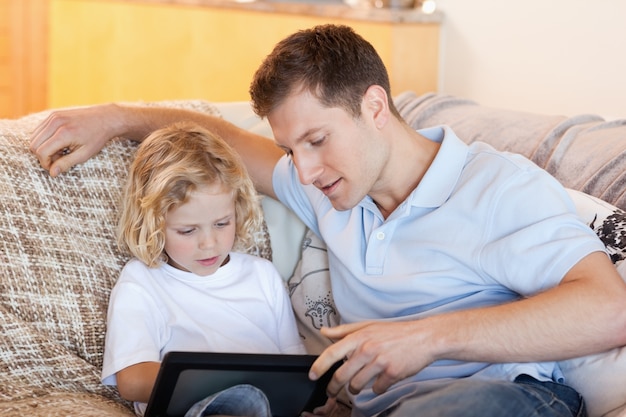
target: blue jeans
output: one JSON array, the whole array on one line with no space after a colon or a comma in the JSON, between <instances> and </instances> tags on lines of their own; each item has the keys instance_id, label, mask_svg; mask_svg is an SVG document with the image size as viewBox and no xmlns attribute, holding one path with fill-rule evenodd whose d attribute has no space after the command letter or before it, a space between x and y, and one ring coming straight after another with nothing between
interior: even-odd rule
<instances>
[{"instance_id":1,"label":"blue jeans","mask_svg":"<svg viewBox=\"0 0 626 417\"><path fill-rule=\"evenodd\" d=\"M255 387L250 385L237 385L206 398L200 401L191 407L185 415L185 417L201 417L215 415L224 415L254 417L272 417L268 400L264 393Z\"/></svg>"},{"instance_id":2,"label":"blue jeans","mask_svg":"<svg viewBox=\"0 0 626 417\"><path fill-rule=\"evenodd\" d=\"M571 387L553 382L545 382L539 381L527 375L519 375L514 382L478 380L467 379L454 382L440 389L404 401L392 409L380 414L380 416L399 417L413 416L418 417L546 417L583 417L587 415L582 397Z\"/></svg>"}]
</instances>

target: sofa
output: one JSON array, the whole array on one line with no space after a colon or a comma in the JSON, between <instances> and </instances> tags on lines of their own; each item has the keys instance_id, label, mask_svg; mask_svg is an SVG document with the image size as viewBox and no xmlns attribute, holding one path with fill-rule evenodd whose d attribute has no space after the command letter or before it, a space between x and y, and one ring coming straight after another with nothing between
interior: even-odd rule
<instances>
[{"instance_id":1,"label":"sofa","mask_svg":"<svg viewBox=\"0 0 626 417\"><path fill-rule=\"evenodd\" d=\"M13 120L0 120L0 246L0 416L133 416L132 408L113 388L99 384L109 292L128 256L118 250L114 238L118 201L136 143L124 138L118 138L92 159L57 178L50 178L27 148L31 131L50 111L44 111ZM470 100L443 94L418 95L406 90L393 98L406 121L414 128L447 124L465 141L485 141L502 150L524 154L567 186L582 218L598 233L623 278L626 274L626 120L606 121L595 115L560 116L535 114L486 107ZM319 328L340 323L330 290L325 245L279 202L263 196L264 227L257 232L257 246L250 251L273 261L288 286L301 334L309 352L316 354L330 343L319 334ZM560 362L567 381L584 395L591 417L626 416L626 347ZM271 130L266 121L256 118L248 102L211 103L200 99L136 104L188 108L222 117L246 129L271 137ZM348 416L351 408L344 397L335 416Z\"/></svg>"}]
</instances>

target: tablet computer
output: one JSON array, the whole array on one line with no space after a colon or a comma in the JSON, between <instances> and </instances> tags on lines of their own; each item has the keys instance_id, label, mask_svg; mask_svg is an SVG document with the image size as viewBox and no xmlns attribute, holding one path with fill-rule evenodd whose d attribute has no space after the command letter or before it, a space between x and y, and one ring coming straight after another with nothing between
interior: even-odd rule
<instances>
[{"instance_id":1,"label":"tablet computer","mask_svg":"<svg viewBox=\"0 0 626 417\"><path fill-rule=\"evenodd\" d=\"M326 387L335 370L340 364L336 365L317 381L311 381L308 377L309 370L317 355L261 354L218 353L200 352L185 352L171 351L164 356L145 414L146 417L182 417L197 402L211 395L233 386L241 384L250 384L262 390L268 398L273 417L297 417L304 411L310 411L326 402Z\"/></svg>"}]
</instances>

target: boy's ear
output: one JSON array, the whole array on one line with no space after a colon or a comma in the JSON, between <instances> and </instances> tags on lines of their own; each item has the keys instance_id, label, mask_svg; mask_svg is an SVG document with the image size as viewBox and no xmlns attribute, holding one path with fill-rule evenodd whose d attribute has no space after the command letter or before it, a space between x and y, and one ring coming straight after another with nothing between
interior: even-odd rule
<instances>
[{"instance_id":1,"label":"boy's ear","mask_svg":"<svg viewBox=\"0 0 626 417\"><path fill-rule=\"evenodd\" d=\"M371 85L366 91L363 98L362 108L362 112L370 117L378 129L382 128L387 122L390 116L387 93L383 88L377 85Z\"/></svg>"}]
</instances>

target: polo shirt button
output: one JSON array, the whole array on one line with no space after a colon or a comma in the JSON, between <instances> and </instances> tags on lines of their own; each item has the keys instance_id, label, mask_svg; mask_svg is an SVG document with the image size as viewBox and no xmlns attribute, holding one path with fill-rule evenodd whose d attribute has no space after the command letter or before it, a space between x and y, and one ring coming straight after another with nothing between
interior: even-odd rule
<instances>
[{"instance_id":1,"label":"polo shirt button","mask_svg":"<svg viewBox=\"0 0 626 417\"><path fill-rule=\"evenodd\" d=\"M378 232L376 236L377 239L380 240L384 240L385 236L385 233L383 232Z\"/></svg>"}]
</instances>

